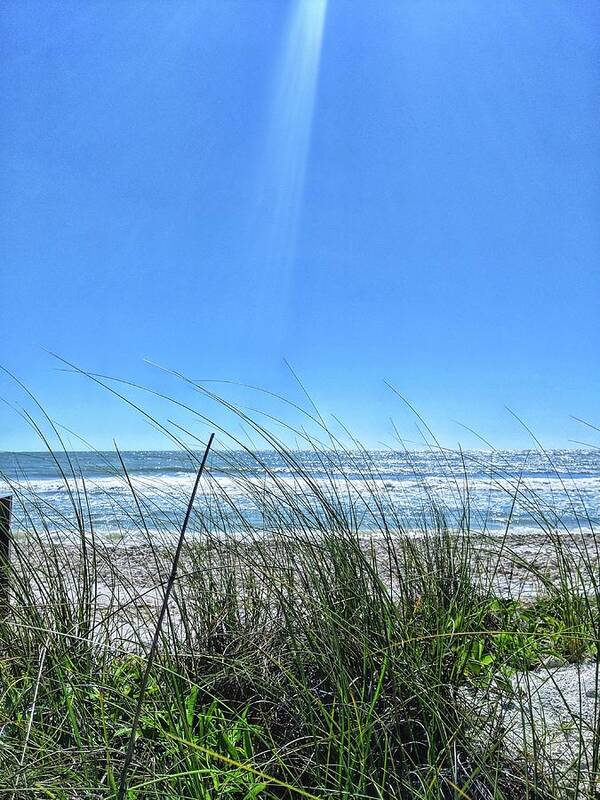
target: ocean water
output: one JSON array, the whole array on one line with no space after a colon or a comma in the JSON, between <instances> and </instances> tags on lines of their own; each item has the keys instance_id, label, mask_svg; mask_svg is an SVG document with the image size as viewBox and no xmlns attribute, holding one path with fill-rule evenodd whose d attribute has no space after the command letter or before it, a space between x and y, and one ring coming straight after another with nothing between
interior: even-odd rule
<instances>
[{"instance_id":1,"label":"ocean water","mask_svg":"<svg viewBox=\"0 0 600 800\"><path fill-rule=\"evenodd\" d=\"M292 464L276 452L262 451L252 456L242 452L213 452L197 496L192 528L237 531L249 526L267 531L287 525L317 526L334 507L348 509L356 530L376 530L382 526L382 508L389 525L411 531L442 514L449 525L457 525L467 506L472 528L500 532L510 518L511 530L525 534L542 526L564 529L595 528L600 524L600 450L539 451L451 451L318 453L297 451ZM0 453L0 493L14 494L13 527L17 530L45 524L56 536L77 530L78 515L99 533L114 536L129 536L147 527L152 531L175 532L180 525L197 471L197 459L184 452L140 451L122 453L127 472L126 476L115 453ZM299 500L304 513L300 521L289 512L290 496ZM146 520L141 524L140 508Z\"/></svg>"}]
</instances>

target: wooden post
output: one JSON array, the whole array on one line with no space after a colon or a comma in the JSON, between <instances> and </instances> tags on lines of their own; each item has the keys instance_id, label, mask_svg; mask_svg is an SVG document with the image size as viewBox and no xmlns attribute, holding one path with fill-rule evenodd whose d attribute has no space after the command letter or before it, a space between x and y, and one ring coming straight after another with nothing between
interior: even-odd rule
<instances>
[{"instance_id":1,"label":"wooden post","mask_svg":"<svg viewBox=\"0 0 600 800\"><path fill-rule=\"evenodd\" d=\"M10 559L10 531L12 500L12 496L0 496L0 606L7 606L9 598L9 581Z\"/></svg>"}]
</instances>

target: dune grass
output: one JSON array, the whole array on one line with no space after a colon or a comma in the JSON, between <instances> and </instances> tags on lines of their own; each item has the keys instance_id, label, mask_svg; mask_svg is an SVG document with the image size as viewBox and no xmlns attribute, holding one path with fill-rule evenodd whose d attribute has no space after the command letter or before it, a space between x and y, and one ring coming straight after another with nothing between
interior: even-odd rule
<instances>
[{"instance_id":1,"label":"dune grass","mask_svg":"<svg viewBox=\"0 0 600 800\"><path fill-rule=\"evenodd\" d=\"M581 728L578 755L563 769L544 751L545 733L529 721L531 699L514 691L512 677L550 663L598 662L600 643L598 541L592 522L582 520L582 536L562 530L554 515L515 481L514 502L531 506L555 566L551 573L511 549L510 527L490 545L474 530L467 490L456 475L464 512L451 520L432 498L417 529L399 517L366 452L355 442L345 446L311 413L323 436L308 435L301 425L295 432L323 467L318 482L304 464L301 451L286 446L274 432L280 423L265 424L218 398L235 418L240 420L298 476L292 484L273 471L261 453L229 434L235 448L215 451L260 510L260 524L250 521L207 471L203 501L197 505L154 651L150 645L173 563L178 514L186 499L164 496L175 510L171 528L131 479L124 459L119 474L131 489L136 552L141 554L151 582L140 581L128 568L127 551L96 532L85 480L72 456L57 456L57 468L72 502L72 514L59 516L23 482L9 481L15 501L15 538L10 567L11 598L0 617L0 796L10 798L120 798L160 798L418 798L422 800L597 798L600 784L600 699L589 735ZM513 564L539 586L538 597L527 601L500 595L498 583L499 564ZM239 446L269 480L257 481L236 460ZM195 463L200 457L182 433L168 429ZM506 703L519 710L524 734L516 737ZM135 743L129 768L123 772L134 725ZM343 480L349 461L361 484ZM46 419L54 437L60 432Z\"/></svg>"}]
</instances>

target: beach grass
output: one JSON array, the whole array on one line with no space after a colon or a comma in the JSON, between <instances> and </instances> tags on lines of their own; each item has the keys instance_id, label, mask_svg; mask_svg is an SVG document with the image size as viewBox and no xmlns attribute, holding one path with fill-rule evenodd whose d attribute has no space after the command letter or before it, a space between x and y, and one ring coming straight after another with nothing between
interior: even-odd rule
<instances>
[{"instance_id":1,"label":"beach grass","mask_svg":"<svg viewBox=\"0 0 600 800\"><path fill-rule=\"evenodd\" d=\"M433 497L416 526L400 518L366 453L356 442L345 446L313 416L323 436L294 431L322 464L318 482L298 451L283 443L271 427L230 405L229 411L284 460L297 476L293 484L271 471L260 453L230 436L270 479L261 483L236 466L235 448L216 451L260 509L260 524L250 520L211 478L210 460L202 503L197 504L160 628L156 627L172 567L177 535L177 513L171 531L129 475L123 459L119 476L132 490L134 542L118 544L97 533L84 481L72 456L56 460L73 512L61 518L23 482L9 484L14 497L14 540L8 574L11 598L0 614L0 796L10 798L121 798L333 798L504 799L597 798L600 785L600 694L587 723L572 717L569 756L551 746L532 697L516 680L569 665L595 665L595 692L599 687L600 597L598 538L591 520L581 520L580 531L562 529L557 515L515 480L514 503L526 505L537 520L547 560L527 560L513 547L510 518L503 533L487 537L473 525L467 490L455 475L463 513L450 519ZM504 577L516 573L536 588L535 596L518 597ZM344 473L353 457L353 474L361 476L360 494ZM199 460L188 435L186 449L192 461ZM132 568L132 559L143 562L143 574ZM125 752L133 742L131 763Z\"/></svg>"}]
</instances>

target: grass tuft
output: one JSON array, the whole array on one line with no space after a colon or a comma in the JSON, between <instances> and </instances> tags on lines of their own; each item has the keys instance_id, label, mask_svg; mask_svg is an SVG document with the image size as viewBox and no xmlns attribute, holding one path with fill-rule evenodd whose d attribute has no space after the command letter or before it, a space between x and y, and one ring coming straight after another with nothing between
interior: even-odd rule
<instances>
[{"instance_id":1,"label":"grass tuft","mask_svg":"<svg viewBox=\"0 0 600 800\"><path fill-rule=\"evenodd\" d=\"M409 520L401 518L369 456L354 440L344 446L315 413L293 430L311 461L278 438L279 421L264 423L215 395L209 396L261 443L252 449L221 427L222 441L209 466L175 576L176 538L186 498L164 494L164 508L134 485L124 459L114 475L131 488L132 504L126 511L136 540L117 545L98 532L86 482L73 456L54 454L72 513L52 508L24 482L9 481L15 508L15 539L10 567L10 604L0 616L0 794L9 798L97 798L129 800L203 798L318 798L522 800L597 798L600 774L600 733L598 701L588 727L573 717L563 732L571 744L568 760L551 748L532 693L522 689L522 679L574 665L596 665L594 687L580 689L582 703L597 690L600 632L597 534L587 518L581 532L562 531L556 515L517 480L512 504L524 506L536 520L547 561L524 558L511 537L511 518L502 536L490 536L477 525L461 475L452 476L462 504L454 518L433 498ZM254 505L251 517L215 478L217 461ZM501 580L515 571L538 589L534 596L516 598ZM292 482L271 468L262 448L273 449L295 478ZM198 467L192 432L171 425L170 436L186 437L185 451ZM131 569L134 555L145 569Z\"/></svg>"}]
</instances>

